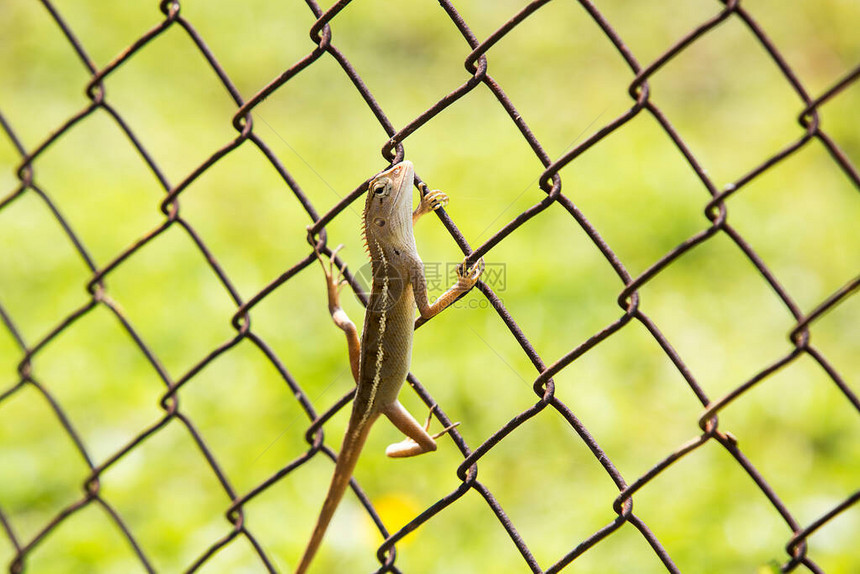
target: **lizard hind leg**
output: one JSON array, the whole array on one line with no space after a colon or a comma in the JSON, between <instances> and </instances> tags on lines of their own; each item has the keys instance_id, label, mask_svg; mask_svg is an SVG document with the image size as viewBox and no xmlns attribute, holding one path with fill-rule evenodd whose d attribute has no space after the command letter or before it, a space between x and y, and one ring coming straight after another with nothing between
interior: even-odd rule
<instances>
[{"instance_id":1,"label":"lizard hind leg","mask_svg":"<svg viewBox=\"0 0 860 574\"><path fill-rule=\"evenodd\" d=\"M406 440L387 446L386 455L393 458L402 458L416 456L428 452L436 451L437 446L435 440L460 424L458 422L431 436L428 431L432 416L436 406L431 407L426 423L423 427L415 419L399 402L395 401L392 405L386 408L383 412L396 427L407 436Z\"/></svg>"},{"instance_id":2,"label":"lizard hind leg","mask_svg":"<svg viewBox=\"0 0 860 574\"><path fill-rule=\"evenodd\" d=\"M342 243L332 251L327 265L318 249L315 247L314 251L325 273L329 311L332 319L336 326L342 330L345 334L347 341L351 372L355 381L358 382L360 358L360 338L356 326L340 305L340 290L348 283L344 277L344 269L336 265L335 260L336 254L344 247Z\"/></svg>"}]
</instances>

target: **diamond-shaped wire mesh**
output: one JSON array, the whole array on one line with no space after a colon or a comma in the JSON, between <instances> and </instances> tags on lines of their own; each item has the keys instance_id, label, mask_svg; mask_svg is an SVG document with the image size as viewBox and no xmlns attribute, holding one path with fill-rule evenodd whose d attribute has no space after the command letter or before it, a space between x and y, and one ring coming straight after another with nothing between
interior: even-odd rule
<instances>
[{"instance_id":1,"label":"diamond-shaped wire mesh","mask_svg":"<svg viewBox=\"0 0 860 574\"><path fill-rule=\"evenodd\" d=\"M416 334L417 373L430 372L432 396L413 374L408 385L444 424L462 420L451 443L425 462L446 478L421 483L419 467L386 461L371 482L418 489L420 500L370 498L355 480L355 494L385 540L356 538L363 565L332 562L342 571L499 571L500 560L508 571L724 571L728 568L848 572L856 570L860 481L858 369L858 103L860 44L790 44L768 17L796 23L805 17L827 31L827 15L860 16L851 6L819 8L762 2L512 2L459 6L447 1L385 8L382 2L298 3L275 18L253 14L256 5L200 6L172 1L126 9L125 21L94 3L43 1L8 6L0 109L6 170L1 204L0 315L3 325L0 413L0 554L11 571L288 571L300 553L322 497L350 398L345 351L326 315L324 284L304 226L330 249L343 239L352 262L360 262L357 224L367 177L406 156L432 188L455 168L488 185L479 202L453 188L449 212L438 212L451 251L426 258L429 283L445 287L446 260L486 258L489 271L469 298L486 322L452 308L436 331ZM435 357L436 336L494 365ZM237 34L252 19L262 39L302 33L302 40L272 46ZM504 182L505 161L514 161L538 186ZM339 356L338 399L323 397L333 373L319 366ZM533 284L518 295L512 253L530 254L519 267ZM48 93L44 109L27 108L31 82ZM676 39L658 49L643 40L659 28ZM328 541L353 535L334 528L318 560L343 549ZM403 537L420 525L438 535L440 542ZM364 302L362 274L347 267L346 278ZM566 49L581 67L559 67L555 56ZM754 101L743 110L713 103L737 97ZM731 332L704 333L701 323L731 323ZM402 91L424 107L401 107L391 94ZM815 273L792 258L809 250ZM261 421L280 425L280 435L259 432ZM324 133L305 115L310 109L328 126ZM614 101L593 98L618 83ZM433 558L409 562L424 544ZM796 68L824 70L809 81ZM623 137L642 138L639 147L625 147ZM520 386L515 399L497 387Z\"/></svg>"}]
</instances>

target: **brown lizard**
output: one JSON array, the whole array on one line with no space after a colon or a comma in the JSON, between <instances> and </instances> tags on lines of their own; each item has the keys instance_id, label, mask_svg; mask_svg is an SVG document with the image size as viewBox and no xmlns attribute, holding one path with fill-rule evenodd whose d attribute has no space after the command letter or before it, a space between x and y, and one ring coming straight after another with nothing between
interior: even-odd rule
<instances>
[{"instance_id":1,"label":"brown lizard","mask_svg":"<svg viewBox=\"0 0 860 574\"><path fill-rule=\"evenodd\" d=\"M474 286L483 271L483 259L466 269L462 264L458 269L458 281L433 303L429 303L422 261L418 255L413 234L413 225L421 216L446 205L449 197L437 190L423 194L418 208L412 213L413 164L403 161L377 175L369 182L364 214L364 237L371 260L372 286L360 340L356 327L340 306L339 295L343 277L334 273L334 251L327 267L317 251L326 276L329 310L334 323L346 333L351 368L357 387L350 418L329 489L312 535L296 572L305 573L320 544L336 509L346 490L371 426L380 415L385 415L408 438L386 448L388 457L408 457L436 450L435 439L454 428L449 427L432 436L428 432L430 417L422 427L397 399L410 367L416 304L422 320L430 319Z\"/></svg>"}]
</instances>

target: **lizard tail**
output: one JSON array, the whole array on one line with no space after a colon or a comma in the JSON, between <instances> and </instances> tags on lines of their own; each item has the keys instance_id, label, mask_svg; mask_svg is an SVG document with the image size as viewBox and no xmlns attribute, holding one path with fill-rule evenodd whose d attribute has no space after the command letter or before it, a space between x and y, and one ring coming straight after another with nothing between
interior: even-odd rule
<instances>
[{"instance_id":1,"label":"lizard tail","mask_svg":"<svg viewBox=\"0 0 860 574\"><path fill-rule=\"evenodd\" d=\"M365 442L369 433L372 421L366 421L355 429L351 418L335 467L331 483L310 540L296 570L296 574L304 574L307 570L322 541L324 535L338 505L345 493Z\"/></svg>"}]
</instances>

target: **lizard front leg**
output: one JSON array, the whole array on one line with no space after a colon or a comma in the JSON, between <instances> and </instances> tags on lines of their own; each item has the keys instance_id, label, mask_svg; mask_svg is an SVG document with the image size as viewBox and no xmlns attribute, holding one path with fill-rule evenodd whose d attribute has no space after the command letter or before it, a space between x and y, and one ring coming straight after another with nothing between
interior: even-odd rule
<instances>
[{"instance_id":1,"label":"lizard front leg","mask_svg":"<svg viewBox=\"0 0 860 574\"><path fill-rule=\"evenodd\" d=\"M423 274L423 268L419 262L412 275L412 286L415 299L421 318L427 320L438 314L452 303L462 294L470 290L477 282L484 270L484 262L482 257L469 268L465 267L465 262L458 266L457 271L458 278L457 282L431 304L427 296L426 281Z\"/></svg>"},{"instance_id":2,"label":"lizard front leg","mask_svg":"<svg viewBox=\"0 0 860 574\"><path fill-rule=\"evenodd\" d=\"M419 205L414 211L412 215L412 219L413 225L424 215L443 207L448 204L449 200L448 196L443 192L439 190L428 191L426 184L422 183L418 185L421 192L421 199Z\"/></svg>"},{"instance_id":3,"label":"lizard front leg","mask_svg":"<svg viewBox=\"0 0 860 574\"><path fill-rule=\"evenodd\" d=\"M413 293L422 319L426 320L436 315L456 300L459 296L472 288L484 270L484 263L482 258L467 269L464 263L457 268L458 281L430 305L426 291L426 281L423 274L423 264L419 261L414 261L410 270ZM427 185L422 181L419 185L421 193L421 200L419 206L414 210L412 217L414 225L420 217L447 205L450 198L443 192L439 190L428 191Z\"/></svg>"},{"instance_id":4,"label":"lizard front leg","mask_svg":"<svg viewBox=\"0 0 860 574\"><path fill-rule=\"evenodd\" d=\"M339 297L341 288L346 284L342 269L338 268L337 274L335 274L334 258L343 245L339 245L332 252L327 266L316 246L314 251L323 268L325 274L328 297L328 308L333 321L337 327L344 331L347 341L351 371L354 379L357 383L359 375L360 351L360 338L356 326L340 305Z\"/></svg>"}]
</instances>

